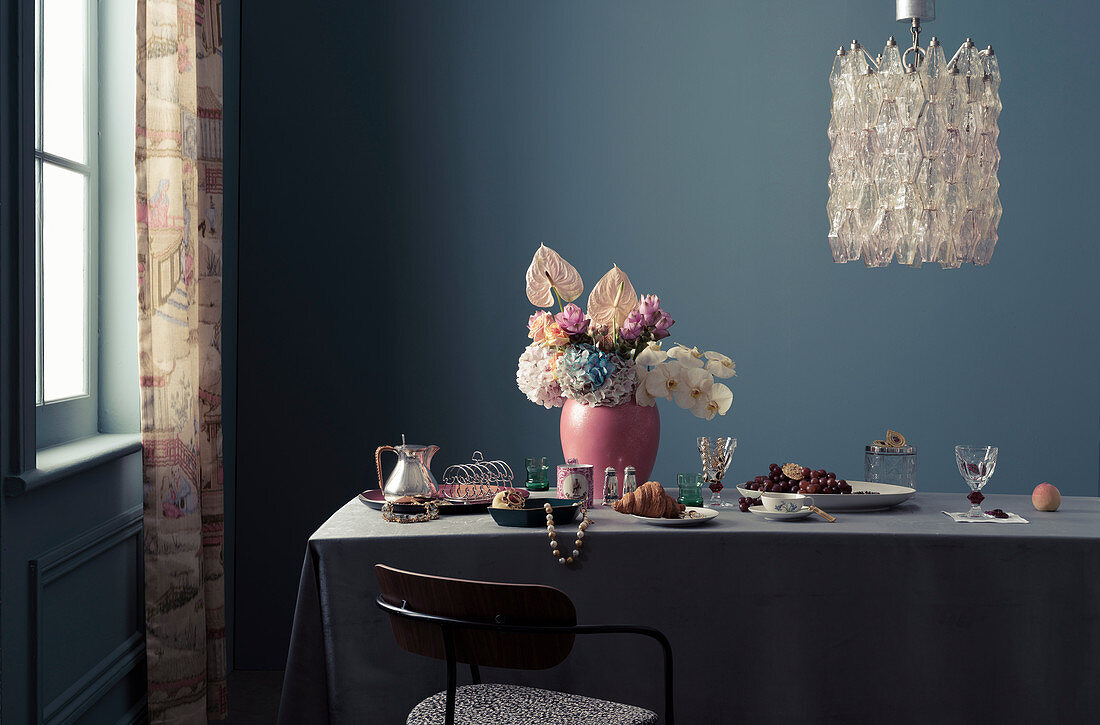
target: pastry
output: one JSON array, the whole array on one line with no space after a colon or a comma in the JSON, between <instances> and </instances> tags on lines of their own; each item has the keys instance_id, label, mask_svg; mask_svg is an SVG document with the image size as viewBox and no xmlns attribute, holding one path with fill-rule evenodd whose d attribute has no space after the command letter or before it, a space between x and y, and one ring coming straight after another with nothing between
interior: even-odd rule
<instances>
[{"instance_id":1,"label":"pastry","mask_svg":"<svg viewBox=\"0 0 1100 725\"><path fill-rule=\"evenodd\" d=\"M890 447L904 447L906 444L906 438L901 434L892 430L888 430L886 440Z\"/></svg>"},{"instance_id":2,"label":"pastry","mask_svg":"<svg viewBox=\"0 0 1100 725\"><path fill-rule=\"evenodd\" d=\"M681 513L685 510L684 504L679 503L666 492L659 482L649 481L634 491L626 494L621 500L613 504L612 508L619 513L632 514L652 518L680 518Z\"/></svg>"},{"instance_id":3,"label":"pastry","mask_svg":"<svg viewBox=\"0 0 1100 725\"><path fill-rule=\"evenodd\" d=\"M498 492L493 498L491 505L492 508L505 509L520 509L524 507L524 498L516 491L511 489L507 489Z\"/></svg>"}]
</instances>

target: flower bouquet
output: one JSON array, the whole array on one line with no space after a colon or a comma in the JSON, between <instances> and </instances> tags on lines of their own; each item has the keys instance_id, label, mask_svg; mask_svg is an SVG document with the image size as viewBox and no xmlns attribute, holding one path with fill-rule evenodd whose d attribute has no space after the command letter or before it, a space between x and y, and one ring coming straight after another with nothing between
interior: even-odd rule
<instances>
[{"instance_id":1,"label":"flower bouquet","mask_svg":"<svg viewBox=\"0 0 1100 725\"><path fill-rule=\"evenodd\" d=\"M735 376L734 362L723 354L678 344L666 350L662 346L674 322L655 295L638 296L627 275L614 265L590 292L586 311L574 304L585 289L578 271L552 249L540 244L525 275L528 300L538 308L558 308L557 314L541 309L528 318L529 344L519 358L517 386L530 400L547 408L563 407L562 442L564 455L595 466L597 476L603 473L604 462L616 468L633 464L641 481L646 479L651 471L659 439L659 419L655 406L656 399L668 399L706 421L725 414L734 402L730 387L715 380Z\"/></svg>"}]
</instances>

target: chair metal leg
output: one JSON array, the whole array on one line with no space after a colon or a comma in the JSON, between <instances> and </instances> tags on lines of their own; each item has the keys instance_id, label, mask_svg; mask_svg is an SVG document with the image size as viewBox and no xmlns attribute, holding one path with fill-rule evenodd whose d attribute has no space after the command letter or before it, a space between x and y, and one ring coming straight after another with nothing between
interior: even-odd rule
<instances>
[{"instance_id":1,"label":"chair metal leg","mask_svg":"<svg viewBox=\"0 0 1100 725\"><path fill-rule=\"evenodd\" d=\"M672 652L670 644L662 635L662 639L657 640L661 643L664 655L665 703L665 717L666 725L674 725L674 703L673 668L673 663Z\"/></svg>"},{"instance_id":2,"label":"chair metal leg","mask_svg":"<svg viewBox=\"0 0 1100 725\"><path fill-rule=\"evenodd\" d=\"M471 676L473 684L478 685L482 684L482 682L478 665L474 664L470 664Z\"/></svg>"},{"instance_id":3,"label":"chair metal leg","mask_svg":"<svg viewBox=\"0 0 1100 725\"><path fill-rule=\"evenodd\" d=\"M447 689L445 719L445 725L454 725L455 718L456 681L457 677L456 668L456 657L453 636L450 627L443 625L442 630L447 661Z\"/></svg>"}]
</instances>

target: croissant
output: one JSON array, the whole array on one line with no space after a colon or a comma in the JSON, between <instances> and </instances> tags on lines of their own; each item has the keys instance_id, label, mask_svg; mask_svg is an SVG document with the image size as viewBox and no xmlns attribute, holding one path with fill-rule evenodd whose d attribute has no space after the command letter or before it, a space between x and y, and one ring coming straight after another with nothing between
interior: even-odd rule
<instances>
[{"instance_id":1,"label":"croissant","mask_svg":"<svg viewBox=\"0 0 1100 725\"><path fill-rule=\"evenodd\" d=\"M655 481L649 481L634 491L626 494L621 500L613 504L611 508L620 513L632 514L652 518L679 518L686 507L667 494L661 484Z\"/></svg>"}]
</instances>

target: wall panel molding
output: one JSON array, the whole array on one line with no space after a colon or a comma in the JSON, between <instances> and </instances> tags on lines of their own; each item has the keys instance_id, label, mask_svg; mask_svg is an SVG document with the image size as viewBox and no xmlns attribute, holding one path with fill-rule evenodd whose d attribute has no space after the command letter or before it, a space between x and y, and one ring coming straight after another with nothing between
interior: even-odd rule
<instances>
[{"instance_id":1,"label":"wall panel molding","mask_svg":"<svg viewBox=\"0 0 1100 725\"><path fill-rule=\"evenodd\" d=\"M142 697L124 716L117 721L116 725L143 725L148 723L148 706L147 697Z\"/></svg>"},{"instance_id":2,"label":"wall panel molding","mask_svg":"<svg viewBox=\"0 0 1100 725\"><path fill-rule=\"evenodd\" d=\"M35 720L40 725L62 725L76 721L126 675L145 661L145 648L143 589L142 508L137 506L53 548L29 562L31 642L29 650ZM42 599L45 586L74 571L101 554L135 538L139 579L135 587L137 620L134 630L110 652L90 668L59 695L46 702L43 695L42 649L44 620L42 609Z\"/></svg>"}]
</instances>

